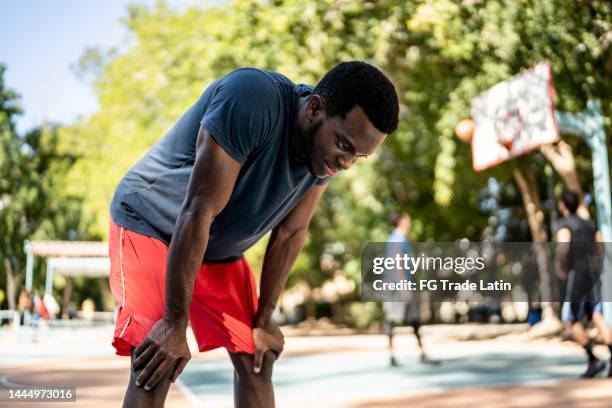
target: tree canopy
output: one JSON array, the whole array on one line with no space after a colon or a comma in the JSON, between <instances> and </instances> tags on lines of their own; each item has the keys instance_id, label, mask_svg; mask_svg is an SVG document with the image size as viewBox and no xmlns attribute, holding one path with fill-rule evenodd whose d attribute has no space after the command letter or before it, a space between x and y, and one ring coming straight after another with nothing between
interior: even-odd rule
<instances>
[{"instance_id":1,"label":"tree canopy","mask_svg":"<svg viewBox=\"0 0 612 408\"><path fill-rule=\"evenodd\" d=\"M409 212L413 219L412 240L452 241L465 237L477 241L501 223L499 215L483 207L493 185L499 187L498 202L509 209L521 205L507 164L478 174L471 170L471 150L454 137L453 129L459 120L469 116L470 100L493 85L546 58L552 63L559 110L581 111L589 99L601 99L609 138L612 118L612 5L606 1L577 2L568 0L521 1L517 2L496 0L370 1L237 0L217 6L176 11L160 1L154 6L130 5L123 22L129 31L129 40L112 50L87 49L77 65L83 78L90 78L98 96L100 111L59 131L58 153L78 158L62 180L63 194L84 199L82 212L95 220L85 231L89 236L105 236L108 224L109 203L118 180L176 121L214 79L244 65L282 72L295 82L315 84L333 65L346 60L364 60L380 67L394 81L401 101L400 129L387 139L378 154L334 179L313 221L306 247L298 260L290 284L303 279L316 288L339 268L358 282L360 249L365 241L384 240L389 232L387 214L399 209ZM544 160L535 152L524 164L536 168L540 184L545 185ZM590 184L589 160L578 160L579 175ZM261 262L264 242L250 252L253 262ZM584 144L578 138L568 139L580 155L585 152ZM321 261L330 257L337 262L337 267L323 267Z\"/></svg>"}]
</instances>

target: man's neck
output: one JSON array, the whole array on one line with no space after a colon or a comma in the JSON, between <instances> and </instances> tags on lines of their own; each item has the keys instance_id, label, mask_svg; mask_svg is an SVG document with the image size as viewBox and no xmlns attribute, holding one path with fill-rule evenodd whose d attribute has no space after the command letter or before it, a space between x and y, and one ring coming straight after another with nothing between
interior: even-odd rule
<instances>
[{"instance_id":1,"label":"man's neck","mask_svg":"<svg viewBox=\"0 0 612 408\"><path fill-rule=\"evenodd\" d=\"M396 228L395 231L398 235L399 234L405 238L406 236L407 231L403 231L402 229L398 228Z\"/></svg>"},{"instance_id":2,"label":"man's neck","mask_svg":"<svg viewBox=\"0 0 612 408\"><path fill-rule=\"evenodd\" d=\"M306 144L304 128L305 128L305 111L308 100L308 97L300 97L299 99L294 122L289 135L289 146L290 156L297 161L306 161Z\"/></svg>"}]
</instances>

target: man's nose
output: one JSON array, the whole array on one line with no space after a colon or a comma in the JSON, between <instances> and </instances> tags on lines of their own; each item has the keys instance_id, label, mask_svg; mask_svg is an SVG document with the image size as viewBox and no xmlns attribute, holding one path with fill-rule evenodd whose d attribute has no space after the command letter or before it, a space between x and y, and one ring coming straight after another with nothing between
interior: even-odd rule
<instances>
[{"instance_id":1,"label":"man's nose","mask_svg":"<svg viewBox=\"0 0 612 408\"><path fill-rule=\"evenodd\" d=\"M348 155L337 156L337 166L338 166L340 170L346 170L350 168L354 163L355 161L354 157L348 157Z\"/></svg>"}]
</instances>

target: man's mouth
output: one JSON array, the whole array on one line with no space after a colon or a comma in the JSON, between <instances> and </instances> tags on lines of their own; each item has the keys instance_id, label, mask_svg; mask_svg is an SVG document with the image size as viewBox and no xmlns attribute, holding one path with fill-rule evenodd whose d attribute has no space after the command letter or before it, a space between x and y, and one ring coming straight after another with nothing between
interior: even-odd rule
<instances>
[{"instance_id":1,"label":"man's mouth","mask_svg":"<svg viewBox=\"0 0 612 408\"><path fill-rule=\"evenodd\" d=\"M337 171L332 169L328 164L326 161L323 161L324 166L324 170L326 174L326 176L334 177L337 173Z\"/></svg>"}]
</instances>

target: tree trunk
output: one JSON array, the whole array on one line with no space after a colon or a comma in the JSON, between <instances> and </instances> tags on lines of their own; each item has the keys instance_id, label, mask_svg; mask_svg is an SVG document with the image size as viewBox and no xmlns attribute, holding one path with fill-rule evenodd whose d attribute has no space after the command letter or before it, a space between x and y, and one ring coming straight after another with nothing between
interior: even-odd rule
<instances>
[{"instance_id":1,"label":"tree trunk","mask_svg":"<svg viewBox=\"0 0 612 408\"><path fill-rule=\"evenodd\" d=\"M534 247L540 280L540 290L543 301L541 302L542 310L542 327L550 328L552 330L557 330L560 323L556 313L556 309L551 301L553 297L552 281L549 267L548 256L545 245L549 241L544 222L544 214L539 196L539 192L535 175L530 169L524 172L516 167L512 170L514 179L520 190L526 213Z\"/></svg>"},{"instance_id":2,"label":"tree trunk","mask_svg":"<svg viewBox=\"0 0 612 408\"><path fill-rule=\"evenodd\" d=\"M4 265L6 272L7 296L8 308L12 310L17 310L17 305L16 301L17 295L17 288L18 288L22 278L22 274L15 273L15 269L9 260L5 258L4 261Z\"/></svg>"},{"instance_id":3,"label":"tree trunk","mask_svg":"<svg viewBox=\"0 0 612 408\"><path fill-rule=\"evenodd\" d=\"M305 320L309 321L312 320L316 320L316 305L314 300L310 297L306 300L305 305Z\"/></svg>"},{"instance_id":4,"label":"tree trunk","mask_svg":"<svg viewBox=\"0 0 612 408\"><path fill-rule=\"evenodd\" d=\"M584 203L583 198L583 191L577 173L575 165L575 161L572 150L570 145L562 140L556 145L549 144L541 146L540 151L563 180L568 189L572 190L578 193L580 198L580 204L577 213L581 218L590 219L590 215L588 209Z\"/></svg>"},{"instance_id":5,"label":"tree trunk","mask_svg":"<svg viewBox=\"0 0 612 408\"><path fill-rule=\"evenodd\" d=\"M63 319L69 319L69 311L70 299L72 295L73 289L73 281L71 277L66 277L66 282L63 294L62 318Z\"/></svg>"}]
</instances>

